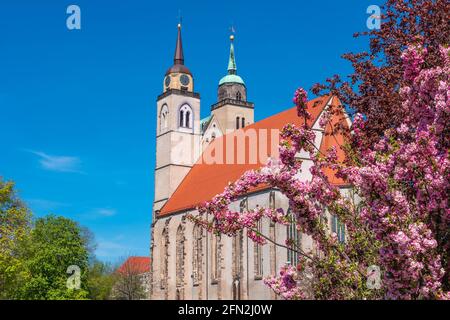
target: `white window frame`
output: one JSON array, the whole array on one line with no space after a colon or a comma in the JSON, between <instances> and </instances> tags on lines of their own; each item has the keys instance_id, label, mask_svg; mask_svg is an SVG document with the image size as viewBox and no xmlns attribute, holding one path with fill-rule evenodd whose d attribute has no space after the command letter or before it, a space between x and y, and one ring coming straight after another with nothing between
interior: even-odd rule
<instances>
[{"instance_id":1,"label":"white window frame","mask_svg":"<svg viewBox=\"0 0 450 320\"><path fill-rule=\"evenodd\" d=\"M182 104L178 111L178 124L179 128L186 129L190 129L190 131L193 127L194 118L193 111L192 107L188 104L184 103L186 104ZM187 112L188 113L189 113L188 117L186 117Z\"/></svg>"}]
</instances>

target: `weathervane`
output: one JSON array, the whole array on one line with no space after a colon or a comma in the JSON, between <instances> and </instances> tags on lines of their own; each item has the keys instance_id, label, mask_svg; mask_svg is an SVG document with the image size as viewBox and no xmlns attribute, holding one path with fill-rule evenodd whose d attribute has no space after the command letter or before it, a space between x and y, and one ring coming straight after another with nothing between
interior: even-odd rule
<instances>
[{"instance_id":1,"label":"weathervane","mask_svg":"<svg viewBox=\"0 0 450 320\"><path fill-rule=\"evenodd\" d=\"M231 34L230 37L231 40L234 40L234 35L236 32L234 27L234 23L232 22L229 31L230 29Z\"/></svg>"},{"instance_id":2,"label":"weathervane","mask_svg":"<svg viewBox=\"0 0 450 320\"><path fill-rule=\"evenodd\" d=\"M181 27L182 22L182 18L181 9L179 9L178 12L178 19L179 21L178 26Z\"/></svg>"}]
</instances>

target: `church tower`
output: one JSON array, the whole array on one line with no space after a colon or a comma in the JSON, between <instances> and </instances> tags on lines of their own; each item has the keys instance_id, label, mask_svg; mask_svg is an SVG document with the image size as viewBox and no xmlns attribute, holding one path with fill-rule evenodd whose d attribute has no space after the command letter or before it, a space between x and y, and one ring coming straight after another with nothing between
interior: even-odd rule
<instances>
[{"instance_id":1,"label":"church tower","mask_svg":"<svg viewBox=\"0 0 450 320\"><path fill-rule=\"evenodd\" d=\"M194 79L192 73L184 64L184 57L181 33L181 24L179 24L173 65L167 70L163 83L163 92L157 99L157 115L155 187L154 211L160 210L198 159L200 152L200 95L194 92Z\"/></svg>"},{"instance_id":2,"label":"church tower","mask_svg":"<svg viewBox=\"0 0 450 320\"><path fill-rule=\"evenodd\" d=\"M230 35L230 42L231 40L228 68L228 74L220 80L218 90L218 102L211 107L211 112L219 123L225 134L235 130L240 129L254 122L254 104L247 101L247 91L246 86L242 78L238 75L234 50L234 36Z\"/></svg>"}]
</instances>

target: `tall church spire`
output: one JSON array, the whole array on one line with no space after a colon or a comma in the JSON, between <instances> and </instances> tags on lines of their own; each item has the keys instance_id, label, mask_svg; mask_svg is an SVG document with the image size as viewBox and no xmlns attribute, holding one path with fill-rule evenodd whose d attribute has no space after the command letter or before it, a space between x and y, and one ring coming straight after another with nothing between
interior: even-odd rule
<instances>
[{"instance_id":1,"label":"tall church spire","mask_svg":"<svg viewBox=\"0 0 450 320\"><path fill-rule=\"evenodd\" d=\"M237 69L235 56L234 47L234 35L230 35L230 50L227 75L222 78L219 83L219 87L220 86L227 83L235 83L245 85L245 84L241 77L237 75Z\"/></svg>"},{"instance_id":2,"label":"tall church spire","mask_svg":"<svg viewBox=\"0 0 450 320\"><path fill-rule=\"evenodd\" d=\"M233 40L234 42L234 35L231 35L230 38L231 43L230 48L230 53L228 67L228 74L236 74L237 69L236 64L235 58Z\"/></svg>"},{"instance_id":3,"label":"tall church spire","mask_svg":"<svg viewBox=\"0 0 450 320\"><path fill-rule=\"evenodd\" d=\"M222 132L227 133L231 131L240 129L254 122L254 105L247 100L247 90L244 81L237 73L236 61L234 47L234 35L230 35L230 46L227 75L220 79L217 94L217 103L211 106L211 110L214 117L223 131ZM232 28L232 32L234 32L234 28Z\"/></svg>"},{"instance_id":4,"label":"tall church spire","mask_svg":"<svg viewBox=\"0 0 450 320\"><path fill-rule=\"evenodd\" d=\"M174 58L174 62L172 66L167 70L166 75L166 76L170 74L184 74L192 76L191 72L189 70L184 64L184 55L182 43L181 28L181 23L179 23L178 26L178 30ZM167 79L167 83L170 83L169 82ZM169 85L168 84L165 86L167 87ZM187 85L182 85L185 86Z\"/></svg>"},{"instance_id":5,"label":"tall church spire","mask_svg":"<svg viewBox=\"0 0 450 320\"><path fill-rule=\"evenodd\" d=\"M176 45L174 59L174 63L175 65L179 64L184 65L184 57L182 44L181 27L181 23L179 23L178 26L178 32Z\"/></svg>"}]
</instances>

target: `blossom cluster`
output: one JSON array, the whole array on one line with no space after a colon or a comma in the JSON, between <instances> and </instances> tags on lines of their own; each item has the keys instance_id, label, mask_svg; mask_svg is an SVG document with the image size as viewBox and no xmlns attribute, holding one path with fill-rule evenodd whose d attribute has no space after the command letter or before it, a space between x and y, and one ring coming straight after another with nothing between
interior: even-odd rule
<instances>
[{"instance_id":1,"label":"blossom cluster","mask_svg":"<svg viewBox=\"0 0 450 320\"><path fill-rule=\"evenodd\" d=\"M299 117L302 117L309 118L310 116L306 109L307 97L307 92L303 88L299 88L295 91L293 101L294 103L297 107L297 112Z\"/></svg>"},{"instance_id":2,"label":"blossom cluster","mask_svg":"<svg viewBox=\"0 0 450 320\"><path fill-rule=\"evenodd\" d=\"M342 173L358 190L366 204L361 211L361 218L371 229L383 245L380 249L380 262L384 269L384 284L386 291L386 297L395 299L434 298L448 298L450 294L442 289L449 272L441 263L448 259L449 243L445 235L450 229L450 219L448 201L450 165L448 151L448 137L443 132L445 123L449 123L450 100L449 81L450 67L447 49L441 48L443 65L432 69L421 69L426 57L427 50L412 45L402 56L405 66L405 81L410 84L402 88L401 93L404 100L402 107L408 111L403 123L395 130L387 131L382 139L371 149L361 150L361 165L343 169ZM357 127L363 122L362 117L358 115Z\"/></svg>"},{"instance_id":3,"label":"blossom cluster","mask_svg":"<svg viewBox=\"0 0 450 320\"><path fill-rule=\"evenodd\" d=\"M289 265L282 267L279 273L279 277L271 277L264 279L264 283L270 288L278 295L287 300L298 300L305 299L305 296L297 282L298 278L298 274L297 269Z\"/></svg>"}]
</instances>

